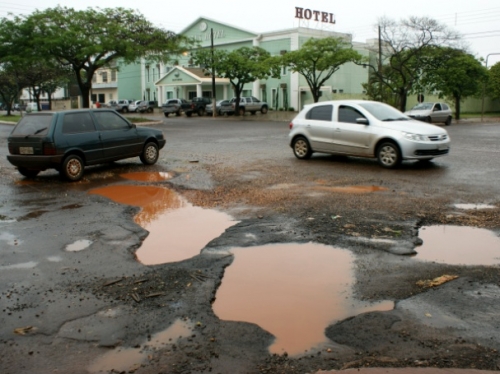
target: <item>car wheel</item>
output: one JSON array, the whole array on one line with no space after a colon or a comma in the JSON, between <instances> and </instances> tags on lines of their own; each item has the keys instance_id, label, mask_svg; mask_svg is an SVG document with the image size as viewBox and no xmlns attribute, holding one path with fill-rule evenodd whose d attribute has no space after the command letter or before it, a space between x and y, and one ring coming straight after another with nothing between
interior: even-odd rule
<instances>
[{"instance_id":1,"label":"car wheel","mask_svg":"<svg viewBox=\"0 0 500 374\"><path fill-rule=\"evenodd\" d=\"M261 112L262 114L266 114L268 112L268 108L269 107L266 106L262 107Z\"/></svg>"},{"instance_id":2,"label":"car wheel","mask_svg":"<svg viewBox=\"0 0 500 374\"><path fill-rule=\"evenodd\" d=\"M452 119L450 115L445 122L446 127L447 126L450 126L452 122Z\"/></svg>"},{"instance_id":3,"label":"car wheel","mask_svg":"<svg viewBox=\"0 0 500 374\"><path fill-rule=\"evenodd\" d=\"M203 108L199 108L197 113L200 117L205 115L205 110Z\"/></svg>"},{"instance_id":4,"label":"car wheel","mask_svg":"<svg viewBox=\"0 0 500 374\"><path fill-rule=\"evenodd\" d=\"M169 116L169 113L168 112L164 112L164 116L167 117Z\"/></svg>"},{"instance_id":5,"label":"car wheel","mask_svg":"<svg viewBox=\"0 0 500 374\"><path fill-rule=\"evenodd\" d=\"M380 165L385 168L396 168L401 162L401 156L399 148L395 143L391 142L384 142L378 147L377 152L377 158Z\"/></svg>"},{"instance_id":6,"label":"car wheel","mask_svg":"<svg viewBox=\"0 0 500 374\"><path fill-rule=\"evenodd\" d=\"M310 158L312 154L312 150L309 144L309 143L305 137L300 136L296 138L295 138L292 145L293 151L295 156L299 159L306 159Z\"/></svg>"},{"instance_id":7,"label":"car wheel","mask_svg":"<svg viewBox=\"0 0 500 374\"><path fill-rule=\"evenodd\" d=\"M84 165L82 160L79 156L75 155L68 155L63 162L61 170L62 175L67 179L71 181L76 181L80 180L83 176L84 170Z\"/></svg>"},{"instance_id":8,"label":"car wheel","mask_svg":"<svg viewBox=\"0 0 500 374\"><path fill-rule=\"evenodd\" d=\"M432 120L430 116L429 116L425 118L425 122L430 123L432 123Z\"/></svg>"},{"instance_id":9,"label":"car wheel","mask_svg":"<svg viewBox=\"0 0 500 374\"><path fill-rule=\"evenodd\" d=\"M239 108L239 115L244 116L245 114L245 108Z\"/></svg>"},{"instance_id":10,"label":"car wheel","mask_svg":"<svg viewBox=\"0 0 500 374\"><path fill-rule=\"evenodd\" d=\"M122 112L123 110L123 113L128 113L128 108L123 108Z\"/></svg>"},{"instance_id":11,"label":"car wheel","mask_svg":"<svg viewBox=\"0 0 500 374\"><path fill-rule=\"evenodd\" d=\"M159 155L159 150L157 144L153 142L149 142L148 144L147 142L140 157L141 162L146 165L152 165L156 163L158 159Z\"/></svg>"},{"instance_id":12,"label":"car wheel","mask_svg":"<svg viewBox=\"0 0 500 374\"><path fill-rule=\"evenodd\" d=\"M40 172L40 170L36 170L28 169L22 167L18 167L18 172L22 175L27 178L35 178Z\"/></svg>"},{"instance_id":13,"label":"car wheel","mask_svg":"<svg viewBox=\"0 0 500 374\"><path fill-rule=\"evenodd\" d=\"M153 108L149 108L146 110L150 113L153 113Z\"/></svg>"}]
</instances>

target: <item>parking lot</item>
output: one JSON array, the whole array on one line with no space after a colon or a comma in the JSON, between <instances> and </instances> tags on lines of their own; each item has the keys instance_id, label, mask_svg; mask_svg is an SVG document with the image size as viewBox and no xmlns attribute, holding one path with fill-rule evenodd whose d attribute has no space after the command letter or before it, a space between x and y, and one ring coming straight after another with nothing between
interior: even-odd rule
<instances>
[{"instance_id":1,"label":"parking lot","mask_svg":"<svg viewBox=\"0 0 500 374\"><path fill-rule=\"evenodd\" d=\"M376 160L315 154L310 160L296 160L288 143L288 121L267 121L261 115L240 118L172 117L150 116L154 127L163 130L167 143L156 165L147 168L136 158L88 168L82 182L66 183L55 170L43 172L33 181L23 179L7 161L7 137L13 126L0 124L0 342L2 349L0 371L7 373L104 372L132 370L136 373L208 373L303 373L321 370L366 367L430 367L499 370L500 329L498 312L500 268L497 255L481 264L443 262L418 259L424 231L437 226L451 232L451 227L482 229L493 235L491 247L497 245L500 232L500 123L465 122L446 127L451 139L451 153L430 163L405 162L396 170L381 169ZM237 283L245 268L251 270L243 282L255 286L262 277L264 287L250 291L265 296L276 285L284 285L274 297L251 299L244 289L235 289L229 307L251 300L247 307L255 316L260 311L276 311L288 327L306 325L306 331L319 328L321 341L304 345L294 343L307 340L305 334L282 338L275 322L257 322L248 317L224 317L224 292ZM189 220L202 215L196 208L229 216L230 225L204 240L188 258L145 265L137 251L154 238L153 250L166 251L175 244L197 237L222 220L221 215L211 216L203 224ZM340 314L321 303L337 292L348 302ZM163 226L153 228L152 221L177 208L194 209L184 217L164 218ZM318 276L320 282L330 279L347 287L336 291L304 280ZM284 319L299 305L306 305L296 321ZM454 276L434 287L424 283L446 275ZM456 246L451 237L443 237L440 247ZM483 238L478 236L469 250L478 251ZM288 304L303 287L305 291L296 303ZM311 292L324 287L330 296ZM126 188L125 197L119 197L118 188ZM459 230L454 236L472 236ZM340 266L322 268L337 261ZM306 263L313 271L303 273Z\"/></svg>"}]
</instances>

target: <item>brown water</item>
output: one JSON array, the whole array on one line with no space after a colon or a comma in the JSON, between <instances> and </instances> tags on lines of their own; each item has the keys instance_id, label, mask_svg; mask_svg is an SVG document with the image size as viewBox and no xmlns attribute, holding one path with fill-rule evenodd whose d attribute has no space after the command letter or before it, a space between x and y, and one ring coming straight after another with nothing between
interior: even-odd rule
<instances>
[{"instance_id":1,"label":"brown water","mask_svg":"<svg viewBox=\"0 0 500 374\"><path fill-rule=\"evenodd\" d=\"M423 245L416 248L417 253L416 258L419 260L458 265L491 265L500 263L500 239L494 232L484 229L471 227L444 225L422 227L419 232L419 236L423 241Z\"/></svg>"},{"instance_id":2,"label":"brown water","mask_svg":"<svg viewBox=\"0 0 500 374\"><path fill-rule=\"evenodd\" d=\"M180 261L187 259L199 254L205 245L213 239L219 236L228 228L238 223L227 214L214 210L203 209L192 205L185 199L174 191L163 187L128 185L116 185L92 190L88 193L104 196L116 202L143 208L135 217L135 221L150 233L136 253L138 260L145 265L149 265Z\"/></svg>"},{"instance_id":3,"label":"brown water","mask_svg":"<svg viewBox=\"0 0 500 374\"><path fill-rule=\"evenodd\" d=\"M190 336L194 327L192 323L178 320L174 324L167 329L152 336L149 341L144 341L141 348L117 348L105 354L92 363L87 369L91 373L125 372L132 372L140 367L141 363L145 361L150 353L162 348L168 347L169 344L174 344L181 338Z\"/></svg>"},{"instance_id":4,"label":"brown water","mask_svg":"<svg viewBox=\"0 0 500 374\"><path fill-rule=\"evenodd\" d=\"M309 243L307 244L279 244L245 248L235 248L231 250L235 257L233 263L226 269L222 283L217 292L213 310L218 317L224 320L252 322L274 335L276 339L270 348L271 353L296 355L328 342L324 332L326 327L332 323L365 312L375 310L391 310L395 306L392 301L373 304L362 302L355 299L352 293L352 287L354 283L353 255L349 251L320 244Z\"/></svg>"},{"instance_id":5,"label":"brown water","mask_svg":"<svg viewBox=\"0 0 500 374\"><path fill-rule=\"evenodd\" d=\"M346 193L360 193L358 194L383 191L387 191L389 188L378 186L348 186L336 187L322 186L318 186L313 188L316 190L333 192Z\"/></svg>"}]
</instances>

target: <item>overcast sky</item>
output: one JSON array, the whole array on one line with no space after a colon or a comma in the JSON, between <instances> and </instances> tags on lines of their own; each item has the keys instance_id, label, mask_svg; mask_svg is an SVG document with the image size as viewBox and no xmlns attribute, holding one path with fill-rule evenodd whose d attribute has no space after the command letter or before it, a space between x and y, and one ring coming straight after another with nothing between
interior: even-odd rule
<instances>
[{"instance_id":1,"label":"overcast sky","mask_svg":"<svg viewBox=\"0 0 500 374\"><path fill-rule=\"evenodd\" d=\"M29 14L34 10L54 7L60 5L77 9L84 9L90 7L122 7L137 10L154 24L178 33L199 17L205 17L257 33L285 29L299 26L329 30L353 34L354 40L361 42L377 36L376 25L379 18L386 17L397 20L411 16L428 16L461 33L474 56L486 59L487 55L497 53L499 55L489 55L488 66L500 61L500 0L476 0L472 1L448 0L416 0L411 2L402 0L346 0L342 1L308 0L261 0L239 1L217 0L144 0L140 1L124 0L102 0L68 1L64 2L56 0L0 0L0 17L6 17L9 13L18 14ZM300 21L295 18L295 6L335 14L336 25L327 25L311 21Z\"/></svg>"}]
</instances>

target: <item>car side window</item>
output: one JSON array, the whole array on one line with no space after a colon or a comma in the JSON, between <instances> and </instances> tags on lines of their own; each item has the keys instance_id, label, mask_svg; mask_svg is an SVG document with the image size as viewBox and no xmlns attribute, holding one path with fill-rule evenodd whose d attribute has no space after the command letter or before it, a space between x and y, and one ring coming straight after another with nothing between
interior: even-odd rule
<instances>
[{"instance_id":1,"label":"car side window","mask_svg":"<svg viewBox=\"0 0 500 374\"><path fill-rule=\"evenodd\" d=\"M367 118L357 110L354 108L347 106L341 106L339 107L338 120L340 122L348 123L352 123L356 124L358 118Z\"/></svg>"},{"instance_id":2,"label":"car side window","mask_svg":"<svg viewBox=\"0 0 500 374\"><path fill-rule=\"evenodd\" d=\"M89 113L70 113L64 115L62 130L62 134L66 134L85 133L92 132L96 131L94 123Z\"/></svg>"},{"instance_id":3,"label":"car side window","mask_svg":"<svg viewBox=\"0 0 500 374\"><path fill-rule=\"evenodd\" d=\"M438 111L442 110L441 107L442 106L438 103L437 103L434 108L434 111Z\"/></svg>"},{"instance_id":4,"label":"car side window","mask_svg":"<svg viewBox=\"0 0 500 374\"><path fill-rule=\"evenodd\" d=\"M97 111L93 113L97 119L99 125L101 130L106 131L118 130L123 129L130 129L130 124L117 114L111 111L107 112L97 112Z\"/></svg>"},{"instance_id":5,"label":"car side window","mask_svg":"<svg viewBox=\"0 0 500 374\"><path fill-rule=\"evenodd\" d=\"M442 110L448 110L449 108L447 104L442 104Z\"/></svg>"},{"instance_id":6,"label":"car side window","mask_svg":"<svg viewBox=\"0 0 500 374\"><path fill-rule=\"evenodd\" d=\"M332 121L332 119L333 105L319 105L321 106L316 106L312 108L308 111L306 115L306 119L324 121Z\"/></svg>"}]
</instances>

